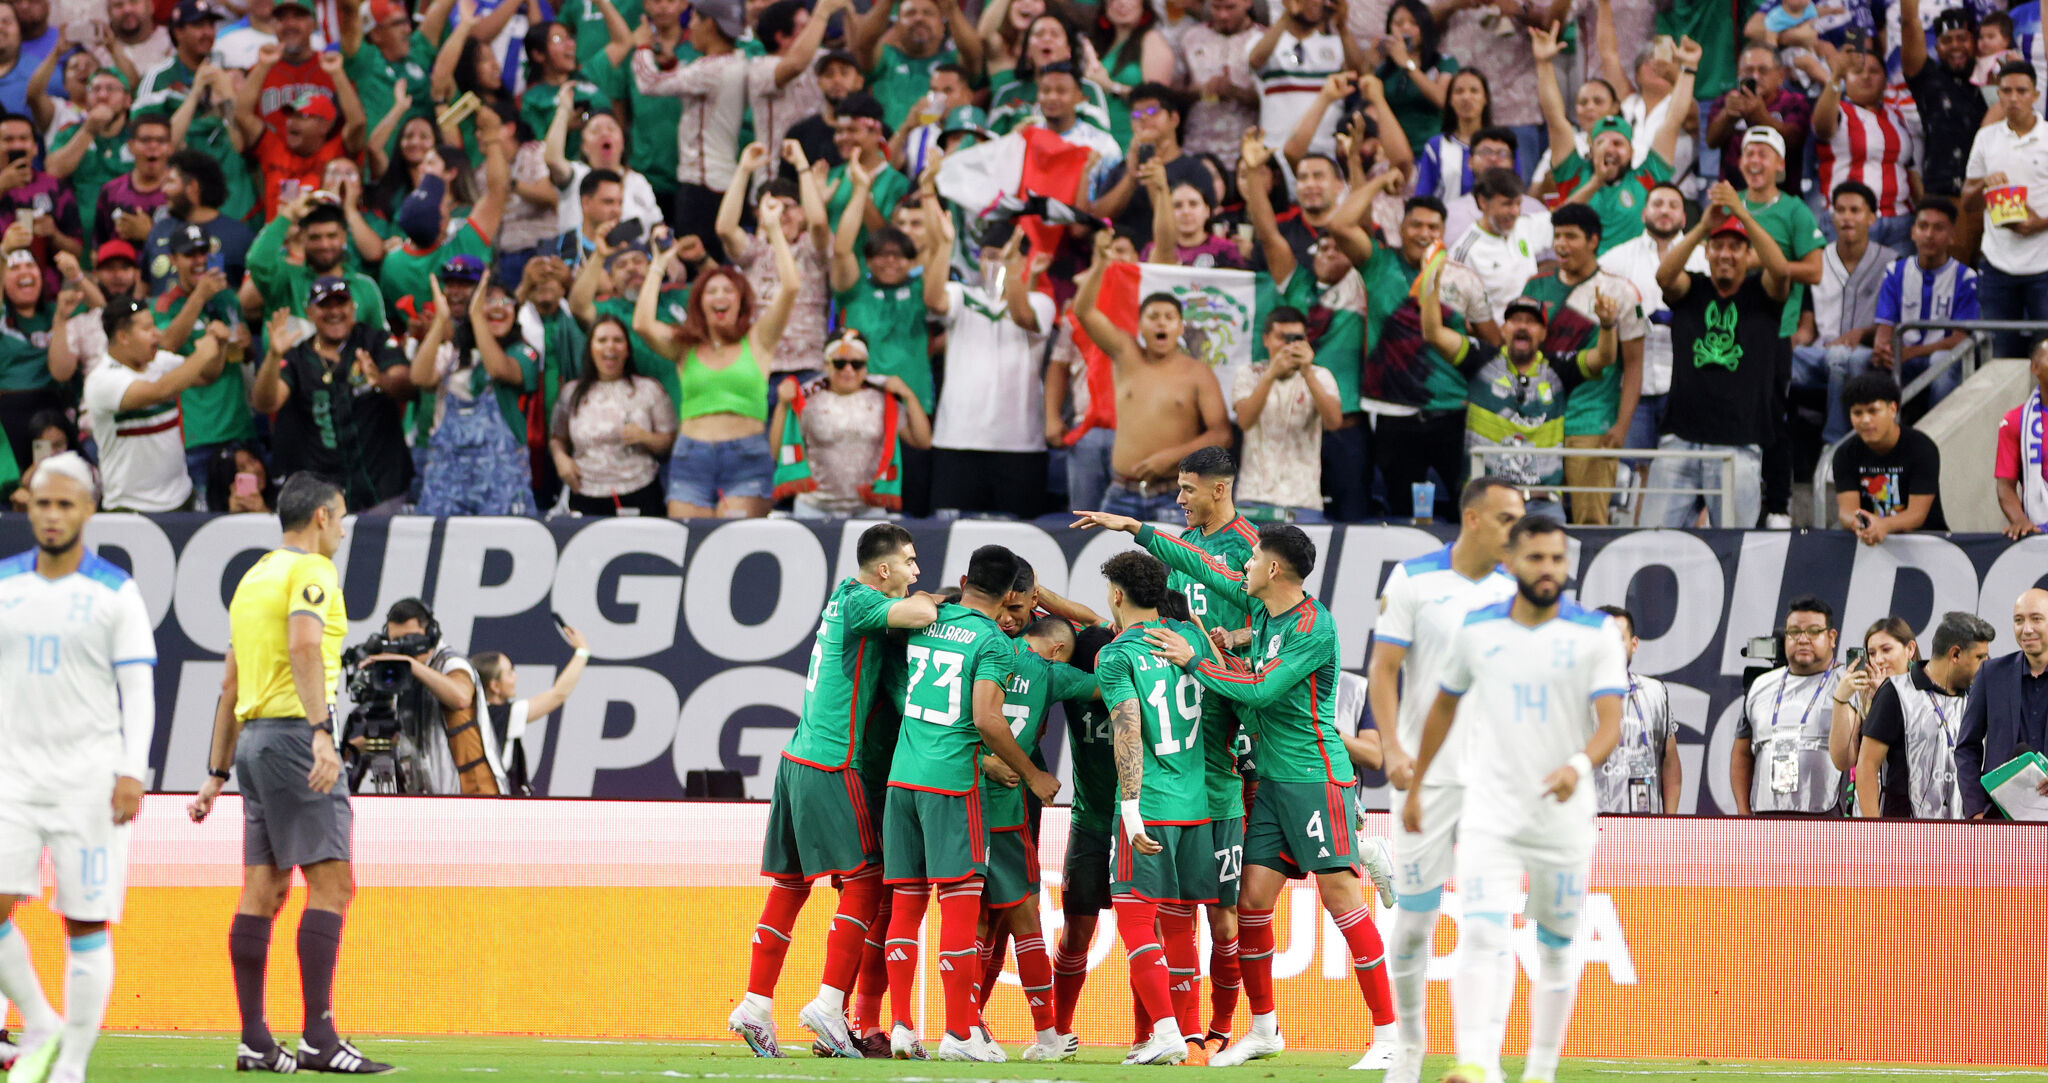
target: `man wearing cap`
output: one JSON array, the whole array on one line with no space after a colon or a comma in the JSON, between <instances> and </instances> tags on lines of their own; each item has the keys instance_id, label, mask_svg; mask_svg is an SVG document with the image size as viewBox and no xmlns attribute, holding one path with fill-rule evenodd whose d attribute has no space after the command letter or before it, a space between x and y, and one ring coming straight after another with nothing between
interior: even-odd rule
<instances>
[{"instance_id":1,"label":"man wearing cap","mask_svg":"<svg viewBox=\"0 0 2048 1083\"><path fill-rule=\"evenodd\" d=\"M161 349L159 330L146 304L131 298L111 299L101 318L107 338L106 357L86 378L81 406L89 413L98 447L103 488L102 504L106 509L145 512L184 510L191 506L194 485L187 474L181 430L180 398L186 389L218 380L226 360L229 329L221 323L209 325L188 357Z\"/></svg>"},{"instance_id":2,"label":"man wearing cap","mask_svg":"<svg viewBox=\"0 0 2048 1083\"><path fill-rule=\"evenodd\" d=\"M162 337L162 350L188 356L199 347L205 329L219 323L230 331L223 345L229 362L214 378L201 380L182 392L180 404L187 470L195 490L195 510L206 511L206 486L211 461L222 448L246 446L256 438L241 365L251 340L240 307L225 271L208 267L216 243L199 225L186 223L170 234L165 245L172 270L165 289L152 300L151 313Z\"/></svg>"},{"instance_id":3,"label":"man wearing cap","mask_svg":"<svg viewBox=\"0 0 2048 1083\"><path fill-rule=\"evenodd\" d=\"M220 164L202 151L188 148L175 151L169 158L164 188L167 203L140 250L151 291L160 293L177 278L170 242L188 226L199 229L210 241L231 286L238 288L244 276L248 252L255 234L245 222L222 212L221 206L227 195L227 183Z\"/></svg>"},{"instance_id":4,"label":"man wearing cap","mask_svg":"<svg viewBox=\"0 0 2048 1083\"><path fill-rule=\"evenodd\" d=\"M966 16L958 0L905 0L894 7L893 29L889 5L871 5L867 14L852 18L852 55L865 72L869 90L884 107L884 122L893 129L902 127L931 92L932 75L940 65L951 63L976 71L982 64L983 46L978 30ZM925 115L942 117L944 109L925 109Z\"/></svg>"},{"instance_id":5,"label":"man wearing cap","mask_svg":"<svg viewBox=\"0 0 2048 1083\"><path fill-rule=\"evenodd\" d=\"M93 280L109 303L122 298L142 299L147 296L140 268L137 250L129 242L117 238L103 243L95 249L92 267Z\"/></svg>"},{"instance_id":6,"label":"man wearing cap","mask_svg":"<svg viewBox=\"0 0 2048 1083\"><path fill-rule=\"evenodd\" d=\"M279 47L265 46L244 84L236 102L235 121L245 147L250 147L264 185L260 198L265 217L274 216L285 196L284 185L289 181L305 192L321 187L326 165L338 157L354 157L363 151L368 122L339 53L321 52L313 65L328 79L328 90L300 88L297 98L279 105L282 123L267 123L260 104L267 99L266 78L282 61Z\"/></svg>"},{"instance_id":7,"label":"man wearing cap","mask_svg":"<svg viewBox=\"0 0 2048 1083\"><path fill-rule=\"evenodd\" d=\"M479 109L475 115L477 141L484 151L484 192L461 223L449 229L450 195L440 177L426 175L401 206L396 221L407 242L384 257L378 277L386 303L395 311L405 312L408 326L416 316L422 316L431 296L429 278L451 258L462 254L486 261L492 258L492 251L511 191L510 167L501 133L502 120L490 109ZM414 333L423 333L425 322L421 319Z\"/></svg>"},{"instance_id":8,"label":"man wearing cap","mask_svg":"<svg viewBox=\"0 0 2048 1083\"><path fill-rule=\"evenodd\" d=\"M325 54L314 49L313 37L317 27L317 16L311 0L273 0L271 16L276 42L257 47L256 55L243 84L243 99L255 94L254 110L264 125L281 136L284 132L288 108L300 105L308 94L331 98L337 96L333 73L339 70L340 55L336 54L337 67L330 68L322 61ZM246 146L254 146L256 141L244 128ZM241 103L237 101L238 123Z\"/></svg>"},{"instance_id":9,"label":"man wearing cap","mask_svg":"<svg viewBox=\"0 0 2048 1083\"><path fill-rule=\"evenodd\" d=\"M1785 71L1774 49L1762 43L1750 42L1739 52L1737 70L1739 82L1711 106L1704 136L1708 149L1721 151L1720 177L1732 179L1743 173L1741 159L1750 132L1767 130L1779 135L1780 158L1797 163L1802 162L1810 124L1811 104L1803 94L1785 84Z\"/></svg>"},{"instance_id":10,"label":"man wearing cap","mask_svg":"<svg viewBox=\"0 0 2048 1083\"><path fill-rule=\"evenodd\" d=\"M1935 54L1930 56L1925 34L1905 35L1897 41L1901 69L1921 121L1914 133L1923 139L1921 162L1923 189L1928 194L1956 197L1961 195L1973 139L1982 126L1989 107L1980 88L1971 82L1977 60L1977 26L1975 16L1966 8L1952 8L1936 16L1932 29L1936 37ZM1904 25L1921 26L1920 0L1903 0L1894 7Z\"/></svg>"},{"instance_id":11,"label":"man wearing cap","mask_svg":"<svg viewBox=\"0 0 2048 1083\"><path fill-rule=\"evenodd\" d=\"M1798 313L1806 288L1820 283L1825 239L1812 212L1804 201L1778 188L1778 179L1788 170L1787 145L1779 131L1770 126L1756 126L1743 135L1739 160L1741 179L1747 184L1741 198L1759 226L1771 235L1790 264L1792 289L1781 322L1781 335L1788 340L1797 329Z\"/></svg>"},{"instance_id":12,"label":"man wearing cap","mask_svg":"<svg viewBox=\"0 0 2048 1083\"><path fill-rule=\"evenodd\" d=\"M1690 527L1704 504L1712 526L1756 526L1762 502L1762 449L1775 432L1782 347L1780 316L1790 292L1790 266L1775 239L1759 226L1747 204L1729 183L1721 180L1709 191L1712 204L1696 225L1666 251L1656 276L1671 314L1673 372L1658 449L1733 453L1733 508L1721 508L1719 496L1659 494L1657 490L1684 489L1720 493L1724 461L1668 457L1652 461L1642 523L1647 526ZM1705 239L1709 271L1704 277L1686 270L1687 261ZM1761 272L1748 270L1753 257Z\"/></svg>"},{"instance_id":13,"label":"man wearing cap","mask_svg":"<svg viewBox=\"0 0 2048 1083\"><path fill-rule=\"evenodd\" d=\"M800 144L807 162L825 161L831 166L839 166L843 160L834 141L837 111L849 95L867 91L865 77L860 66L851 53L837 48L820 54L814 66L816 79L825 102L819 113L799 121L790 127L787 138ZM795 167L785 159L778 170L778 175L789 180L797 180ZM886 109L878 109L877 118L886 120Z\"/></svg>"},{"instance_id":14,"label":"man wearing cap","mask_svg":"<svg viewBox=\"0 0 2048 1083\"><path fill-rule=\"evenodd\" d=\"M266 353L258 368L250 399L256 411L275 415L272 427L275 477L307 470L336 481L345 488L350 508L394 510L406 497L415 470L402 432L404 405L414 397L409 364L390 335L358 317L358 307L348 281L332 276L316 279L310 284L308 309L314 332L305 336L277 309L265 331Z\"/></svg>"},{"instance_id":15,"label":"man wearing cap","mask_svg":"<svg viewBox=\"0 0 2048 1083\"><path fill-rule=\"evenodd\" d=\"M348 249L346 219L340 206L317 200L310 190L293 201L283 204L250 245L247 257L247 271L262 296L265 311L286 307L294 316L308 317L311 286L316 279L335 276L348 286L361 320L381 333L386 324L384 296L375 279L354 268ZM299 263L286 259L286 237L296 225L304 258Z\"/></svg>"},{"instance_id":16,"label":"man wearing cap","mask_svg":"<svg viewBox=\"0 0 2048 1083\"><path fill-rule=\"evenodd\" d=\"M716 207L732 182L740 148L737 137L746 107L746 58L736 48L744 26L738 0L696 0L687 29L689 46L699 55L688 59L678 50L657 47L644 35L636 39L631 63L635 87L641 95L682 99L677 136L676 199L670 220L678 236L698 236L711 256L722 259L724 254L715 232Z\"/></svg>"},{"instance_id":17,"label":"man wearing cap","mask_svg":"<svg viewBox=\"0 0 2048 1083\"><path fill-rule=\"evenodd\" d=\"M638 244L615 249L600 241L593 258L584 262L572 283L568 299L572 314L587 333L599 317L614 317L626 325L635 371L659 381L674 402L681 398L681 389L675 364L650 347L632 327L634 305L650 266L649 250ZM686 282L664 284L658 311L660 321L680 326L689 318L689 288ZM608 289L610 293L599 301L599 294Z\"/></svg>"},{"instance_id":18,"label":"man wearing cap","mask_svg":"<svg viewBox=\"0 0 2048 1083\"><path fill-rule=\"evenodd\" d=\"M1985 213L1979 293L1983 318L1998 320L2048 320L2048 216L2041 213L2048 208L2048 128L2042 128L2036 75L2029 63L2014 61L2001 66L1996 83L2004 120L1977 130L1966 168L1965 198L1984 198L2009 210ZM2018 333L1999 333L1995 353L2007 357L2027 355L2031 339Z\"/></svg>"},{"instance_id":19,"label":"man wearing cap","mask_svg":"<svg viewBox=\"0 0 2048 1083\"><path fill-rule=\"evenodd\" d=\"M209 62L215 45L219 24L227 19L226 12L211 0L179 0L174 9L169 29L173 54L142 72L134 107L135 111L156 110L170 116L194 88L197 72Z\"/></svg>"},{"instance_id":20,"label":"man wearing cap","mask_svg":"<svg viewBox=\"0 0 2048 1083\"><path fill-rule=\"evenodd\" d=\"M54 177L69 181L90 229L100 188L131 166L128 145L130 115L134 100L127 76L109 67L95 72L88 83L84 118L58 130L51 140L45 167ZM88 236L91 245L106 238Z\"/></svg>"},{"instance_id":21,"label":"man wearing cap","mask_svg":"<svg viewBox=\"0 0 2048 1083\"><path fill-rule=\"evenodd\" d=\"M1570 357L1552 356L1542 351L1553 310L1547 302L1517 295L1506 305L1501 348L1473 339L1445 325L1438 282L1442 263L1423 272L1419 310L1423 338L1468 379L1465 437L1466 449L1509 446L1542 449L1563 447L1566 400L1572 390L1614 365L1618 355L1620 299L1603 294L1595 296L1595 317L1601 330L1595 345ZM1484 472L1541 490L1529 493L1528 513L1562 518L1553 487L1564 484L1564 457L1535 450L1528 454L1488 458Z\"/></svg>"},{"instance_id":22,"label":"man wearing cap","mask_svg":"<svg viewBox=\"0 0 2048 1083\"><path fill-rule=\"evenodd\" d=\"M1639 167L1634 164L1634 129L1618 115L1600 119L1587 133L1591 157L1578 153L1574 131L1553 66L1561 48L1554 33L1532 29L1531 36L1537 58L1537 83L1548 130L1553 166L1551 176L1561 200L1588 204L1601 216L1601 252L1631 239L1642 231L1641 213L1651 187L1671 179L1673 155L1686 117L1686 109L1668 109L1661 127L1649 136L1652 148ZM1687 37L1675 49L1680 74L1670 95L1676 102L1690 101L1701 55L1701 46Z\"/></svg>"}]
</instances>

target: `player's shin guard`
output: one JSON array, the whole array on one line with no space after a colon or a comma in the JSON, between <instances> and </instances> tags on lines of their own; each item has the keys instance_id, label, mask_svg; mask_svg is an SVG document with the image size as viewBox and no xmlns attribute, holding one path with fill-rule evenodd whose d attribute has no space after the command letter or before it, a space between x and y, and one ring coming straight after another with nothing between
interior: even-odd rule
<instances>
[{"instance_id":1,"label":"player's shin guard","mask_svg":"<svg viewBox=\"0 0 2048 1083\"><path fill-rule=\"evenodd\" d=\"M1054 1027L1055 1017L1053 998L1054 981L1051 960L1048 955L1042 934L1033 934L1014 943L1019 975L1032 1016L1034 1030L1042 1032Z\"/></svg>"},{"instance_id":2,"label":"player's shin guard","mask_svg":"<svg viewBox=\"0 0 2048 1083\"><path fill-rule=\"evenodd\" d=\"M1353 962L1354 972L1376 1027L1395 1022L1395 1007L1389 987L1384 944L1375 925L1373 907L1369 903L1345 914L1335 916L1334 922L1344 937Z\"/></svg>"},{"instance_id":3,"label":"player's shin guard","mask_svg":"<svg viewBox=\"0 0 2048 1083\"><path fill-rule=\"evenodd\" d=\"M982 883L978 878L943 885L939 890L940 922L940 976L945 1000L946 1032L958 1038L966 1038L980 1021L975 995L978 957L974 942L975 927L982 900Z\"/></svg>"},{"instance_id":4,"label":"player's shin guard","mask_svg":"<svg viewBox=\"0 0 2048 1083\"><path fill-rule=\"evenodd\" d=\"M1193 907L1180 904L1164 904L1159 907L1159 929L1169 974L1170 994L1177 1022L1183 1036L1200 1038L1200 961Z\"/></svg>"},{"instance_id":5,"label":"player's shin guard","mask_svg":"<svg viewBox=\"0 0 2048 1083\"><path fill-rule=\"evenodd\" d=\"M1234 1014L1241 991L1241 977L1239 957L1239 940L1235 937L1213 941L1210 961L1212 1018L1209 1029L1212 1034L1226 1035L1230 1034L1234 1021Z\"/></svg>"},{"instance_id":6,"label":"player's shin guard","mask_svg":"<svg viewBox=\"0 0 2048 1083\"><path fill-rule=\"evenodd\" d=\"M232 923L229 940L233 977L241 1020L242 1043L256 1053L266 1053L276 1047L264 1015L265 974L273 921L270 915L237 914Z\"/></svg>"},{"instance_id":7,"label":"player's shin guard","mask_svg":"<svg viewBox=\"0 0 2048 1083\"><path fill-rule=\"evenodd\" d=\"M1272 909L1254 910L1239 906L1239 955L1242 983L1254 1016L1268 1015L1274 1011L1272 983L1272 956L1274 951L1273 914Z\"/></svg>"},{"instance_id":8,"label":"player's shin guard","mask_svg":"<svg viewBox=\"0 0 2048 1083\"><path fill-rule=\"evenodd\" d=\"M1131 980L1141 1016L1157 1023L1175 1018L1165 957L1156 932L1158 904L1128 895L1115 897L1114 904L1119 934L1125 946Z\"/></svg>"},{"instance_id":9,"label":"player's shin guard","mask_svg":"<svg viewBox=\"0 0 2048 1083\"><path fill-rule=\"evenodd\" d=\"M762 914L753 934L748 984L748 993L771 1001L791 942L791 932L811 889L807 882L795 878L777 877L772 880Z\"/></svg>"},{"instance_id":10,"label":"player's shin guard","mask_svg":"<svg viewBox=\"0 0 2048 1083\"><path fill-rule=\"evenodd\" d=\"M845 995L852 988L862 963L864 945L873 927L884 891L879 868L871 866L841 881L839 904L828 931L820 996L830 1007L843 1009Z\"/></svg>"},{"instance_id":11,"label":"player's shin guard","mask_svg":"<svg viewBox=\"0 0 2048 1083\"><path fill-rule=\"evenodd\" d=\"M48 1002L37 978L25 939L8 919L0 918L0 992L20 1009L26 1030L40 1036L55 1032L62 1022Z\"/></svg>"},{"instance_id":12,"label":"player's shin guard","mask_svg":"<svg viewBox=\"0 0 2048 1083\"><path fill-rule=\"evenodd\" d=\"M1433 950L1433 935L1437 920L1441 891L1440 887L1424 894L1400 897L1396 909L1388 968L1394 996L1399 1037L1404 1046L1427 1047L1425 1011L1427 1000L1427 970Z\"/></svg>"},{"instance_id":13,"label":"player's shin guard","mask_svg":"<svg viewBox=\"0 0 2048 1083\"><path fill-rule=\"evenodd\" d=\"M1469 913L1459 922L1460 964L1452 985L1457 1062L1485 1067L1491 1078L1499 1078L1499 1059L1506 1024L1507 1004L1499 989L1503 978L1513 973L1505 970L1509 948L1508 916L1504 914Z\"/></svg>"},{"instance_id":14,"label":"player's shin guard","mask_svg":"<svg viewBox=\"0 0 2048 1083\"><path fill-rule=\"evenodd\" d=\"M1096 914L1078 915L1069 913L1060 934L1059 946L1053 958L1053 979L1056 1029L1063 1034L1071 1033L1079 996L1086 982L1088 949L1091 942L1097 919Z\"/></svg>"},{"instance_id":15,"label":"player's shin guard","mask_svg":"<svg viewBox=\"0 0 2048 1083\"><path fill-rule=\"evenodd\" d=\"M897 886L891 900L892 911L886 943L886 972L894 1022L916 1029L918 1025L913 1006L914 983L919 970L919 940L924 917L929 904L929 887L924 881Z\"/></svg>"},{"instance_id":16,"label":"player's shin guard","mask_svg":"<svg viewBox=\"0 0 2048 1083\"><path fill-rule=\"evenodd\" d=\"M333 976L337 962L344 919L342 914L309 908L303 912L297 932L297 952L300 965L304 1012L304 1038L314 1048L320 1050L332 1049L339 1038L332 1021L331 996Z\"/></svg>"},{"instance_id":17,"label":"player's shin guard","mask_svg":"<svg viewBox=\"0 0 2048 1083\"><path fill-rule=\"evenodd\" d=\"M1570 939L1558 936L1539 925L1537 930L1538 966L1530 997L1530 1035L1525 1075L1547 1080L1555 1077L1561 1050L1578 987L1582 962Z\"/></svg>"},{"instance_id":18,"label":"player's shin guard","mask_svg":"<svg viewBox=\"0 0 2048 1083\"><path fill-rule=\"evenodd\" d=\"M892 899L895 894L884 885L878 885L879 897L878 907L865 935L853 1005L853 1027L859 1037L883 1031L882 1004L890 985L887 969L885 943L893 910Z\"/></svg>"},{"instance_id":19,"label":"player's shin guard","mask_svg":"<svg viewBox=\"0 0 2048 1083\"><path fill-rule=\"evenodd\" d=\"M106 1013L115 975L115 964L107 932L103 929L70 938L66 972L65 1015L57 1067L73 1071L82 1079Z\"/></svg>"}]
</instances>

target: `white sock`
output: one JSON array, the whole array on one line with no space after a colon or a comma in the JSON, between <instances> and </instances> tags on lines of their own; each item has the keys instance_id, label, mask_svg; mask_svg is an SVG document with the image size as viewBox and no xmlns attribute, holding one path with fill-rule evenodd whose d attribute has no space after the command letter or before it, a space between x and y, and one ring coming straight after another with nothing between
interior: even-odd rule
<instances>
[{"instance_id":1,"label":"white sock","mask_svg":"<svg viewBox=\"0 0 2048 1083\"><path fill-rule=\"evenodd\" d=\"M25 939L9 920L0 920L0 994L13 1001L20 1010L24 1020L24 1034L42 1038L54 1033L62 1026L63 1021L49 1004L34 970Z\"/></svg>"},{"instance_id":2,"label":"white sock","mask_svg":"<svg viewBox=\"0 0 2048 1083\"><path fill-rule=\"evenodd\" d=\"M1427 973L1438 912L1434 907L1425 912L1397 906L1389 949L1389 972L1397 1013L1397 1026L1402 1044L1426 1049L1428 1036L1425 1013L1427 1002Z\"/></svg>"},{"instance_id":3,"label":"white sock","mask_svg":"<svg viewBox=\"0 0 2048 1083\"><path fill-rule=\"evenodd\" d=\"M816 1002L835 1014L843 1014L845 1006L845 991L821 984Z\"/></svg>"},{"instance_id":4,"label":"white sock","mask_svg":"<svg viewBox=\"0 0 2048 1083\"><path fill-rule=\"evenodd\" d=\"M1179 1030L1176 1016L1170 1015L1154 1022L1153 1042L1163 1044L1184 1044L1186 1040Z\"/></svg>"},{"instance_id":5,"label":"white sock","mask_svg":"<svg viewBox=\"0 0 2048 1083\"><path fill-rule=\"evenodd\" d=\"M83 1076L105 1016L115 975L115 963L107 933L104 929L70 939L65 992L66 1014L61 1045L56 1067L60 1070L68 1068Z\"/></svg>"},{"instance_id":6,"label":"white sock","mask_svg":"<svg viewBox=\"0 0 2048 1083\"><path fill-rule=\"evenodd\" d=\"M1248 1034L1255 1034L1266 1037L1277 1036L1277 1013L1253 1014ZM1175 1025L1177 1030L1177 1019Z\"/></svg>"},{"instance_id":7,"label":"white sock","mask_svg":"<svg viewBox=\"0 0 2048 1083\"><path fill-rule=\"evenodd\" d=\"M1400 1040L1399 1035L1400 1028L1398 1022L1373 1026L1373 1036L1372 1047L1390 1046L1398 1044Z\"/></svg>"},{"instance_id":8,"label":"white sock","mask_svg":"<svg viewBox=\"0 0 2048 1083\"><path fill-rule=\"evenodd\" d=\"M752 1012L758 1015L772 1018L773 999L750 992L743 997L742 1006Z\"/></svg>"},{"instance_id":9,"label":"white sock","mask_svg":"<svg viewBox=\"0 0 2048 1083\"><path fill-rule=\"evenodd\" d=\"M1558 944L1549 932L1538 928L1538 971L1532 987L1530 1006L1530 1038L1524 1078L1550 1080L1555 1078L1562 1045L1574 1004L1583 962L1570 940Z\"/></svg>"},{"instance_id":10,"label":"white sock","mask_svg":"<svg viewBox=\"0 0 2048 1083\"><path fill-rule=\"evenodd\" d=\"M1506 1005L1498 990L1502 979L1502 963L1510 950L1506 915L1467 914L1460 922L1460 964L1452 985L1457 1063L1485 1067L1489 1079L1500 1078L1499 1060L1506 1019Z\"/></svg>"},{"instance_id":11,"label":"white sock","mask_svg":"<svg viewBox=\"0 0 2048 1083\"><path fill-rule=\"evenodd\" d=\"M1048 1046L1059 1044L1059 1039L1056 1029L1048 1028L1036 1031L1036 1039L1039 1044Z\"/></svg>"}]
</instances>

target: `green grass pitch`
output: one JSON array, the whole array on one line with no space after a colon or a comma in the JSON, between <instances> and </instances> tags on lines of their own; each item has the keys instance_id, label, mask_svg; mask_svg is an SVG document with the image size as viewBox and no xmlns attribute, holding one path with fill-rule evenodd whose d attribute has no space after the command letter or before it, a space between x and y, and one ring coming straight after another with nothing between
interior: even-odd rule
<instances>
[{"instance_id":1,"label":"green grass pitch","mask_svg":"<svg viewBox=\"0 0 2048 1083\"><path fill-rule=\"evenodd\" d=\"M662 1080L667 1079L809 1081L863 1080L932 1083L943 1080L1036 1080L1063 1083L1105 1083L1128 1080L1150 1070L1121 1068L1122 1049L1085 1048L1078 1062L1051 1064L1013 1062L1001 1065L821 1060L807 1055L808 1033L796 1032L789 1060L756 1060L738 1043L605 1042L516 1038L423 1037L355 1039L366 1054L402 1067L392 1078L427 1083L553 1083L580 1080ZM1787 1083L1924 1083L1931 1080L2048 1081L2048 1071L1971 1067L1859 1065L1776 1062L1566 1060L1558 1083L1617 1083L1771 1081ZM149 1035L110 1032L100 1041L92 1063L92 1079L125 1083L219 1083L231 1077L235 1037L209 1034ZM1275 1059L1217 1072L1249 1081L1378 1080L1378 1072L1348 1073L1354 1055L1287 1053ZM1434 1081L1451 1066L1449 1057L1434 1057L1423 1078ZM1508 1058L1508 1080L1517 1079L1518 1059ZM1014 1058L1021 1046L1005 1046Z\"/></svg>"}]
</instances>

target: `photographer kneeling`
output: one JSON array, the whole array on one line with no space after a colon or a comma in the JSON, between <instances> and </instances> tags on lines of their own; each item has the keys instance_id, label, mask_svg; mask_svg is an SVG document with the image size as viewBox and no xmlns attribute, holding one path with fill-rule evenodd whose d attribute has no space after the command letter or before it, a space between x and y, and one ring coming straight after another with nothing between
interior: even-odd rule
<instances>
[{"instance_id":1,"label":"photographer kneeling","mask_svg":"<svg viewBox=\"0 0 2048 1083\"><path fill-rule=\"evenodd\" d=\"M484 714L483 684L468 660L442 644L440 628L430 609L420 599L399 600L388 610L384 630L344 654L343 663L351 672L350 695L355 707L348 719L346 742L352 752L351 783L359 787L366 773L370 779L369 793L499 795L507 792L506 778L492 734L479 723Z\"/></svg>"},{"instance_id":2,"label":"photographer kneeling","mask_svg":"<svg viewBox=\"0 0 2048 1083\"><path fill-rule=\"evenodd\" d=\"M511 796L532 796L530 765L538 765L540 751L537 746L529 759L526 744L530 723L546 718L565 702L581 677L591 652L577 630L563 625L561 634L575 652L548 690L533 698L515 701L518 674L508 655L497 651L480 652L470 659L483 684L490 723L490 738L499 745L508 785L504 791Z\"/></svg>"}]
</instances>

